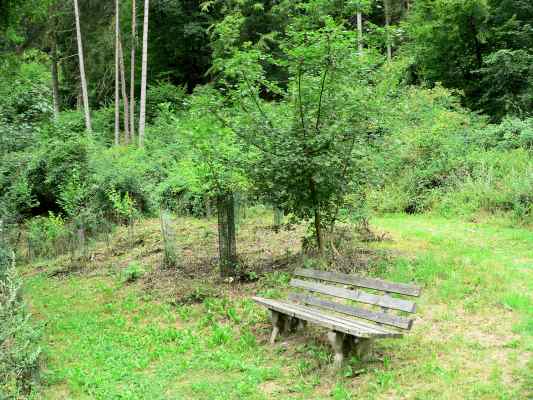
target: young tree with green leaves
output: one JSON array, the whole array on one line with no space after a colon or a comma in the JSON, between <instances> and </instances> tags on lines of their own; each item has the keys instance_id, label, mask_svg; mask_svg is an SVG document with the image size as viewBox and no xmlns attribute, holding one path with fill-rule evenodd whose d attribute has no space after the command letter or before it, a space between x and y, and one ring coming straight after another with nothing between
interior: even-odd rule
<instances>
[{"instance_id":1,"label":"young tree with green leaves","mask_svg":"<svg viewBox=\"0 0 533 400\"><path fill-rule=\"evenodd\" d=\"M223 96L215 90L207 86L198 89L191 97L187 115L176 119L179 133L189 147L187 154L180 162L179 172L186 180L185 185L188 189L201 195L207 195L216 201L218 218L219 258L220 273L222 277L236 276L237 256L237 251L235 217L235 193L247 190L249 185L245 169L247 153L238 139L234 131L222 125L220 118L231 111L225 107ZM212 113L214 109L218 110L218 114Z\"/></svg>"},{"instance_id":2,"label":"young tree with green leaves","mask_svg":"<svg viewBox=\"0 0 533 400\"><path fill-rule=\"evenodd\" d=\"M265 199L298 219L311 220L319 254L324 254L326 243L326 231L331 230L338 217L346 194L354 190L364 172L359 169L367 151L367 143L371 129L369 122L370 102L372 95L370 80L378 58L370 53L361 58L357 53L356 33L346 29L328 16L323 16L323 28L313 31L305 29L305 20L287 30L287 38L281 45L283 56L276 59L249 44L233 51L232 57L223 63L224 82L231 87L231 100L240 108L230 119L222 119L248 147L252 155L249 168L255 187ZM289 75L286 88L266 78L264 66L269 64L284 65ZM269 92L281 100L275 102L262 99Z\"/></svg>"}]
</instances>

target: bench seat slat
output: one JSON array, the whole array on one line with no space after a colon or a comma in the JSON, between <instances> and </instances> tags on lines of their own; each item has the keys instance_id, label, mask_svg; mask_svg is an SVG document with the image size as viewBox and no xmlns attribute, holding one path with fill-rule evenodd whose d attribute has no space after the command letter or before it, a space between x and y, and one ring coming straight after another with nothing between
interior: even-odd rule
<instances>
[{"instance_id":1,"label":"bench seat slat","mask_svg":"<svg viewBox=\"0 0 533 400\"><path fill-rule=\"evenodd\" d=\"M373 324L367 323L363 321L352 319L346 318L342 316L335 314L326 314L321 310L314 307L308 307L304 305L296 304L293 303L293 305L302 310L316 314L340 323L351 325L368 331L374 334L382 334L389 335L397 332Z\"/></svg>"},{"instance_id":2,"label":"bench seat slat","mask_svg":"<svg viewBox=\"0 0 533 400\"><path fill-rule=\"evenodd\" d=\"M343 324L336 323L327 318L320 317L312 313L304 312L296 308L291 304L279 301L268 299L254 297L253 299L255 302L275 311L319 325L329 329L338 331L359 337L368 338L373 336L367 331Z\"/></svg>"},{"instance_id":3,"label":"bench seat slat","mask_svg":"<svg viewBox=\"0 0 533 400\"><path fill-rule=\"evenodd\" d=\"M385 296L381 296L357 290L352 290L330 285L326 285L318 282L305 281L298 279L292 279L290 283L291 286L319 293L347 299L361 302L363 303L375 305L391 309L395 309L412 313L416 311L416 304L411 301Z\"/></svg>"},{"instance_id":4,"label":"bench seat slat","mask_svg":"<svg viewBox=\"0 0 533 400\"><path fill-rule=\"evenodd\" d=\"M364 338L373 338L400 337L403 335L399 332L388 331L380 327L370 327L360 324L356 321L354 321L321 313L317 310L302 306L295 305L294 303L288 303L281 301L254 297L253 299L255 302L275 311L325 327L333 330L342 332L354 336Z\"/></svg>"},{"instance_id":5,"label":"bench seat slat","mask_svg":"<svg viewBox=\"0 0 533 400\"><path fill-rule=\"evenodd\" d=\"M337 272L299 268L294 273L295 276L318 279L320 280L366 288L378 290L393 293L414 296L419 296L422 288L409 284L390 282L379 279L362 276L346 274Z\"/></svg>"},{"instance_id":6,"label":"bench seat slat","mask_svg":"<svg viewBox=\"0 0 533 400\"><path fill-rule=\"evenodd\" d=\"M413 320L408 318L365 309L351 306L315 297L310 295L295 293L289 293L289 300L322 308L353 316L396 327L409 330L412 326Z\"/></svg>"}]
</instances>

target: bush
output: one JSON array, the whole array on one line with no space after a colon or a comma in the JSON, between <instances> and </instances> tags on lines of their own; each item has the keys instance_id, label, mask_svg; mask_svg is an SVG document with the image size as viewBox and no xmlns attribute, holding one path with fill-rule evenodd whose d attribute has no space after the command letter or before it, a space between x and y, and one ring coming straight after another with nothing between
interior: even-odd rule
<instances>
[{"instance_id":1,"label":"bush","mask_svg":"<svg viewBox=\"0 0 533 400\"><path fill-rule=\"evenodd\" d=\"M127 283L131 283L134 282L140 278L144 275L144 270L142 266L137 262L132 262L128 264L128 265L122 272L122 278L123 282Z\"/></svg>"},{"instance_id":2,"label":"bush","mask_svg":"<svg viewBox=\"0 0 533 400\"><path fill-rule=\"evenodd\" d=\"M183 87L177 86L167 82L159 82L155 85L149 87L147 98L146 111L147 121L152 122L159 114L163 110L174 112L178 111L184 108L186 93L185 89Z\"/></svg>"},{"instance_id":3,"label":"bush","mask_svg":"<svg viewBox=\"0 0 533 400\"><path fill-rule=\"evenodd\" d=\"M533 118L530 118L522 120L515 117L510 117L503 120L500 124L490 125L476 131L473 140L474 144L484 149L495 149L506 150L522 148L528 150L533 150Z\"/></svg>"},{"instance_id":4,"label":"bush","mask_svg":"<svg viewBox=\"0 0 533 400\"><path fill-rule=\"evenodd\" d=\"M530 152L520 149L509 151L499 151L495 150L483 152L473 152L468 158L468 168L470 172L468 176L460 181L456 182L454 189L443 194L437 209L446 214L460 214L467 215L480 211L495 213L496 212L510 212L517 221L524 223L533 223L533 159Z\"/></svg>"},{"instance_id":5,"label":"bush","mask_svg":"<svg viewBox=\"0 0 533 400\"><path fill-rule=\"evenodd\" d=\"M41 332L31 324L31 317L21 295L21 289L22 283L13 266L9 266L4 276L0 281L0 392L2 398L15 399L25 399L35 388L39 380L39 370L41 355L39 344ZM6 260L5 255L7 250L0 247L0 263L5 264ZM7 262L15 263L11 257Z\"/></svg>"},{"instance_id":6,"label":"bush","mask_svg":"<svg viewBox=\"0 0 533 400\"><path fill-rule=\"evenodd\" d=\"M381 109L383 114L375 118L382 120L387 132L377 157L381 159L372 190L369 194L370 206L380 211L400 211L413 213L427 211L433 207L436 194L446 191L458 178L464 174L467 138L473 127L477 127L480 121L473 115L463 110L458 106L454 97L450 92L439 87L430 90L415 88L408 88L398 92L393 106Z\"/></svg>"},{"instance_id":7,"label":"bush","mask_svg":"<svg viewBox=\"0 0 533 400\"><path fill-rule=\"evenodd\" d=\"M48 217L38 217L28 220L26 224L27 232L28 252L31 257L56 256L67 251L68 246L69 234L64 219L60 216L50 212Z\"/></svg>"},{"instance_id":8,"label":"bush","mask_svg":"<svg viewBox=\"0 0 533 400\"><path fill-rule=\"evenodd\" d=\"M471 215L478 212L510 212L516 220L526 223L533 223L533 159L531 155L533 148L533 119L506 118L499 124L487 124L485 120L462 109L450 92L438 86L434 89L406 88L397 88L394 101L377 119L381 120L386 130L382 145L374 156L381 160L373 184L368 192L368 198L371 208L381 212L405 212L414 213L435 210L446 215Z\"/></svg>"},{"instance_id":9,"label":"bush","mask_svg":"<svg viewBox=\"0 0 533 400\"><path fill-rule=\"evenodd\" d=\"M157 163L149 157L146 152L141 149L130 149L121 147L108 148L94 148L91 153L90 166L92 183L91 194L92 200L97 208L112 217L115 213L115 205L108 193L114 193L123 198L127 195L134 204L138 212L149 213L153 208L153 194L155 184L159 181L161 173L158 169Z\"/></svg>"},{"instance_id":10,"label":"bush","mask_svg":"<svg viewBox=\"0 0 533 400\"><path fill-rule=\"evenodd\" d=\"M6 277L8 270L11 265L13 261L13 257L12 252L8 250L5 246L0 245L0 281L4 279Z\"/></svg>"}]
</instances>

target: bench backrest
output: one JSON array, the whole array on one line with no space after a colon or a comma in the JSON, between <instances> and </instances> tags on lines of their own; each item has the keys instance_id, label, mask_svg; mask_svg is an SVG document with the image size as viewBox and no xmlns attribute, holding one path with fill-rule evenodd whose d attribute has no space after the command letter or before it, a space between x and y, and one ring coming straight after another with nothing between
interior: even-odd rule
<instances>
[{"instance_id":1,"label":"bench backrest","mask_svg":"<svg viewBox=\"0 0 533 400\"><path fill-rule=\"evenodd\" d=\"M289 294L289 299L296 302L372 321L377 323L408 330L412 327L413 319L404 316L389 313L389 310L396 310L414 314L417 306L413 301L391 296L391 294L396 294L410 296L419 296L421 291L420 287L411 284L397 283L356 275L309 269L297 269L294 273L295 278L291 280L291 286L304 290L307 292ZM366 304L366 307L356 307L349 304L345 304L334 301L327 297L318 297L310 294L309 292L335 297ZM359 288L372 289L373 293L353 288Z\"/></svg>"}]
</instances>

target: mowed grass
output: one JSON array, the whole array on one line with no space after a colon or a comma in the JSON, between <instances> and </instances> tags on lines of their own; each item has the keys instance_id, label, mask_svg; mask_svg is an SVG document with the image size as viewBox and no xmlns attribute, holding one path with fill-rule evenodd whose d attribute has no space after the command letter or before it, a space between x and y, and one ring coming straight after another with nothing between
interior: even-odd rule
<instances>
[{"instance_id":1,"label":"mowed grass","mask_svg":"<svg viewBox=\"0 0 533 400\"><path fill-rule=\"evenodd\" d=\"M148 273L157 269L155 258L135 250L107 260L90 272L49 276L57 267L53 261L25 268L26 295L37 318L44 323L44 349L47 357L41 397L47 399L526 399L533 396L533 233L530 229L512 227L504 221L473 223L427 216L394 215L372 219L373 228L388 232L391 241L369 244L374 248L394 252L395 261L376 264L371 271L373 275L400 281L416 281L424 287L412 332L400 339L378 341L372 359L364 363L353 358L342 372L330 372L331 353L324 340L325 330L310 328L304 335L285 337L274 348L267 344L269 325L267 312L248 299L254 294L284 296L289 278L285 272L272 272L251 285L189 279L178 274L154 277L175 282L177 297L184 288L197 294L198 303L185 304L169 301L168 290L148 290L142 281L129 284L124 282L120 259L138 255ZM282 254L289 235L267 237L261 230L257 237ZM196 220L186 224L199 233L198 240L212 236L204 233L212 229L212 222ZM265 218L247 220L250 227L265 224Z\"/></svg>"}]
</instances>

